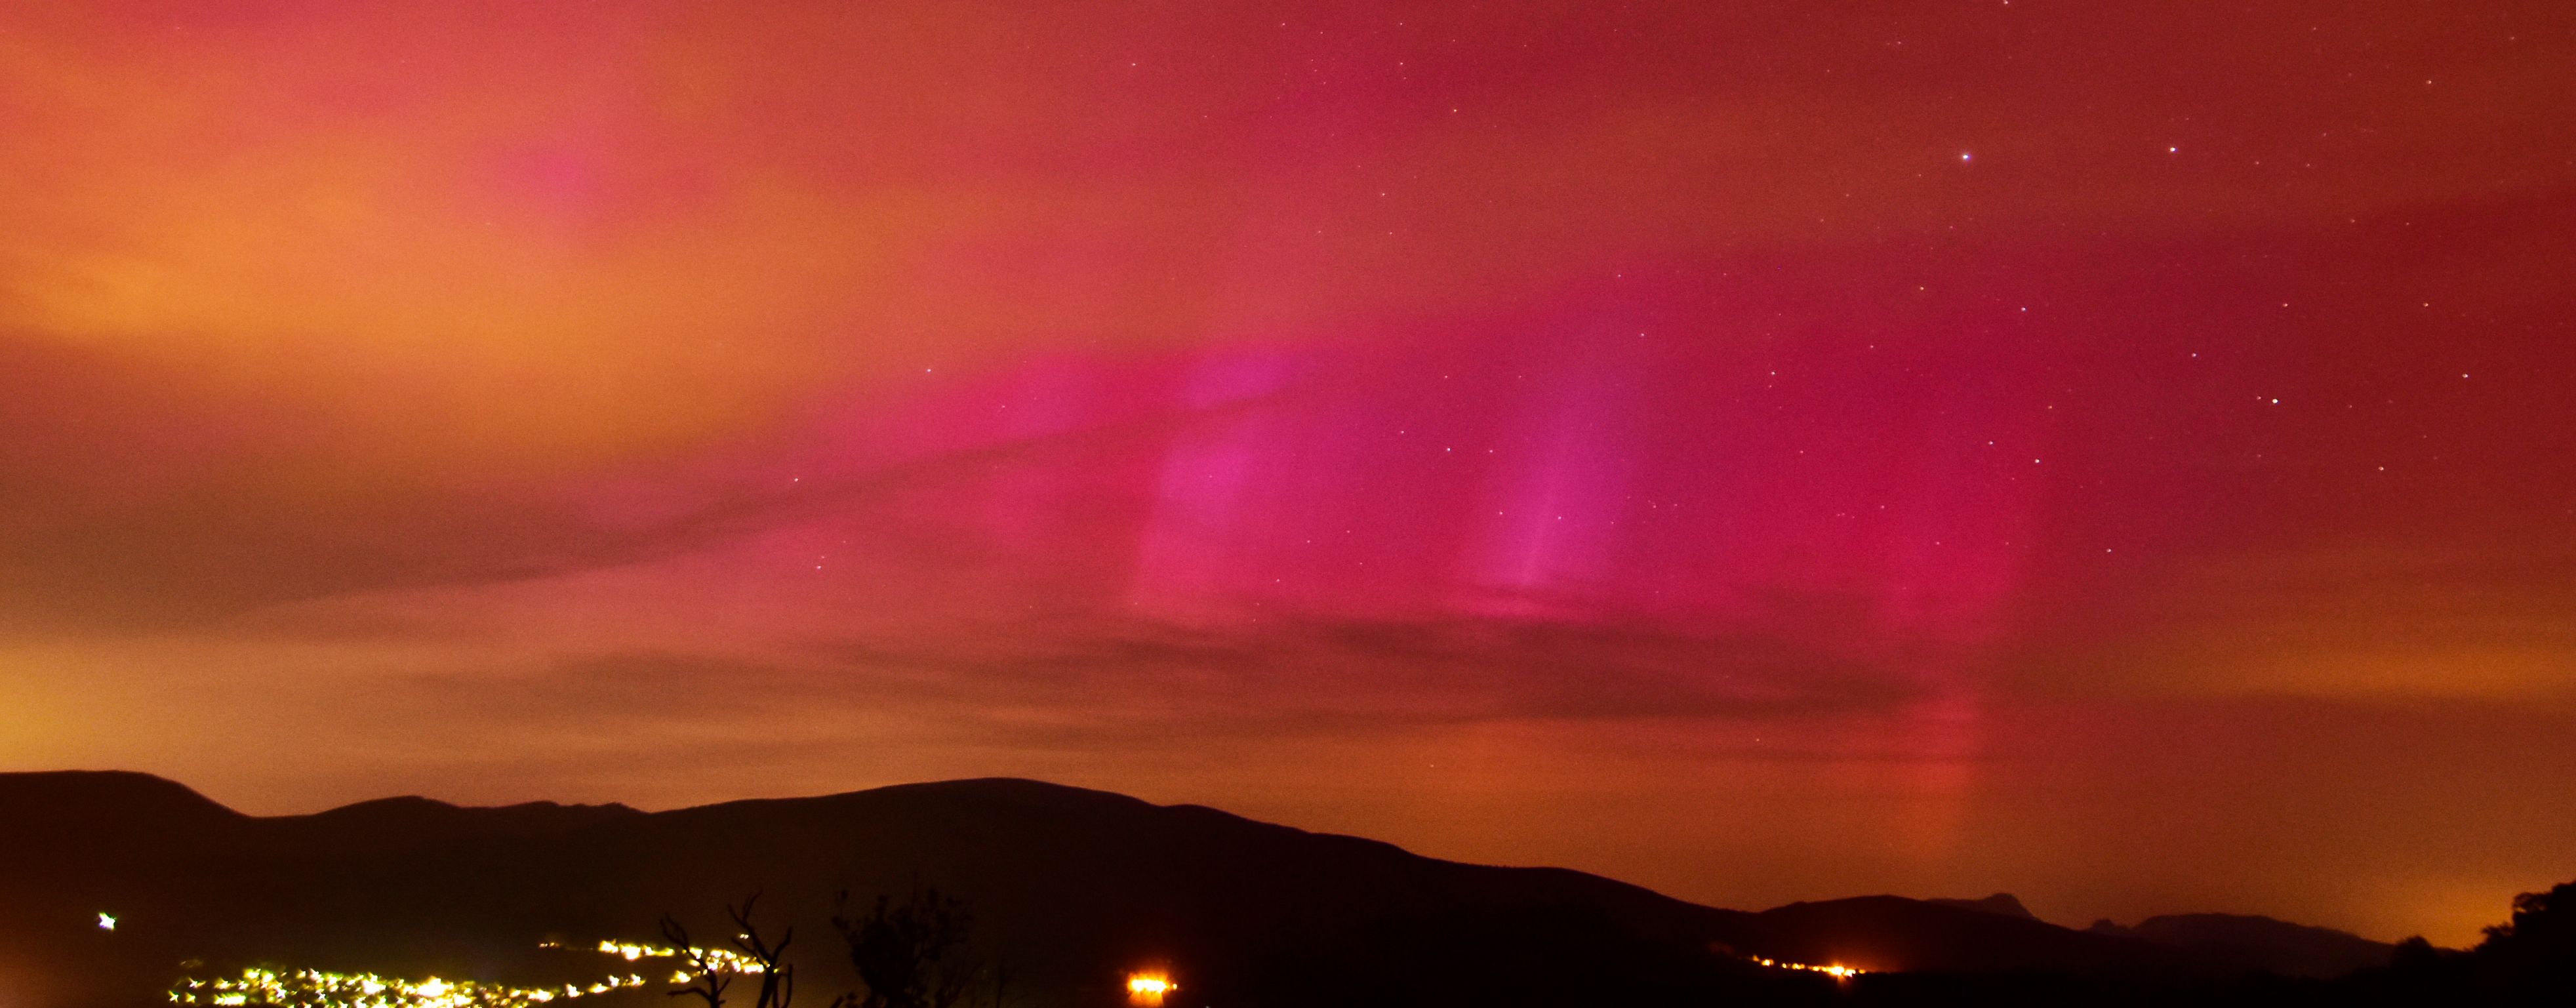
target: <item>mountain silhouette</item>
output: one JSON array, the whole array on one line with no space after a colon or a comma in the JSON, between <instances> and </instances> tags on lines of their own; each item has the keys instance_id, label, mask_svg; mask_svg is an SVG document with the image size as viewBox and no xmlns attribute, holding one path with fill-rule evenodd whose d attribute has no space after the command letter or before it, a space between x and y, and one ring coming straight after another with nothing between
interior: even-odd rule
<instances>
[{"instance_id":1,"label":"mountain silhouette","mask_svg":"<svg viewBox=\"0 0 2576 1008\"><path fill-rule=\"evenodd\" d=\"M1973 910L2032 920L2038 919L2014 895L2007 893L1997 893L1981 899L1934 898L1923 901L1935 905Z\"/></svg>"},{"instance_id":2,"label":"mountain silhouette","mask_svg":"<svg viewBox=\"0 0 2576 1008\"><path fill-rule=\"evenodd\" d=\"M1031 1004L1119 1004L1125 969L1168 965L1191 1005L1392 1004L1530 1005L1726 999L1761 1005L1848 1002L1832 977L1761 966L1752 959L1950 974L2018 972L2097 977L2209 978L2246 970L2246 961L2189 943L2072 930L2016 915L1888 896L1796 904L1755 914L1700 906L1609 879L1564 869L1484 867L1416 856L1386 843L1265 824L1197 805L1160 806L1116 794L1009 778L896 786L814 798L741 801L661 812L546 803L472 809L416 797L375 800L306 816L246 817L170 781L135 773L0 773L0 1003L35 1008L158 1003L186 960L214 970L252 962L409 975L556 983L581 973L541 940L585 947L603 938L649 938L665 911L715 935L723 905L758 890L764 917L798 925L797 960L807 992L847 989L851 978L825 923L840 891L862 901L929 883L969 903L979 949ZM668 1003L653 991L585 1000L604 1007Z\"/></svg>"},{"instance_id":3,"label":"mountain silhouette","mask_svg":"<svg viewBox=\"0 0 2576 1008\"><path fill-rule=\"evenodd\" d=\"M2285 976L2328 978L2389 965L2396 947L2333 929L2295 924L2264 916L2209 913L2152 916L2132 927L2122 927L2104 919L2087 929L2091 933L2142 938L2159 943L2191 949L2209 958L2230 959Z\"/></svg>"}]
</instances>

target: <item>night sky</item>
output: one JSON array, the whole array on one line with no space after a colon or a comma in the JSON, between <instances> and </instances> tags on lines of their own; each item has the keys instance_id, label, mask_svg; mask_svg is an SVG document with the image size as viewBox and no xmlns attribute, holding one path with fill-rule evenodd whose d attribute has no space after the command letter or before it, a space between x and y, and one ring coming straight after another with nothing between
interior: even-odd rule
<instances>
[{"instance_id":1,"label":"night sky","mask_svg":"<svg viewBox=\"0 0 2576 1008\"><path fill-rule=\"evenodd\" d=\"M1770 3L26 3L0 20L0 769L130 768L173 776L249 812L302 812L386 794L684 804L986 774L1033 776L1389 840L1434 856L1591 869L1715 905L2012 890L2053 921L2223 910L2464 944L2518 892L2576 876L2576 16L2567 3Z\"/></svg>"}]
</instances>

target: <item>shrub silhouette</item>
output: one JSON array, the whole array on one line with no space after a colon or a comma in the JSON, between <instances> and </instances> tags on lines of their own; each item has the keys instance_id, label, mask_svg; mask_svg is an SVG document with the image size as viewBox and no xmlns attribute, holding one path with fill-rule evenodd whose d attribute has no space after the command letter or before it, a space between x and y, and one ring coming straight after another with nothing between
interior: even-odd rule
<instances>
[{"instance_id":1,"label":"shrub silhouette","mask_svg":"<svg viewBox=\"0 0 2576 1008\"><path fill-rule=\"evenodd\" d=\"M2480 987L2513 1003L2563 1005L2576 1004L2576 882L2568 882L2544 892L2518 894L2509 922L2485 929L2485 940L2470 953Z\"/></svg>"},{"instance_id":2,"label":"shrub silhouette","mask_svg":"<svg viewBox=\"0 0 2576 1008\"><path fill-rule=\"evenodd\" d=\"M2509 921L2485 929L2485 939L2471 950L2457 951L2435 947L2419 936L2399 943L2388 967L2348 977L2342 986L2353 1004L2390 1005L2576 1005L2576 881L2541 892L2517 895Z\"/></svg>"},{"instance_id":3,"label":"shrub silhouette","mask_svg":"<svg viewBox=\"0 0 2576 1008\"><path fill-rule=\"evenodd\" d=\"M864 994L846 994L834 1001L834 1008L953 1008L967 995L981 969L968 948L973 922L965 902L918 885L901 903L880 895L871 910L861 916L850 913L848 892L840 893L832 923L846 942L853 966L866 990Z\"/></svg>"}]
</instances>

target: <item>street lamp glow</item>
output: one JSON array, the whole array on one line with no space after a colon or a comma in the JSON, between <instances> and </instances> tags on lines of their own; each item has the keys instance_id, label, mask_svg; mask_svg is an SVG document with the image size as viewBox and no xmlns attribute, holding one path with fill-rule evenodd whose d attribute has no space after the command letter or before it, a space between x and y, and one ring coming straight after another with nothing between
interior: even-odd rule
<instances>
[{"instance_id":1,"label":"street lamp glow","mask_svg":"<svg viewBox=\"0 0 2576 1008\"><path fill-rule=\"evenodd\" d=\"M1131 1005L1146 1006L1161 1006L1167 993L1179 988L1161 973L1136 973L1130 975L1127 984Z\"/></svg>"}]
</instances>

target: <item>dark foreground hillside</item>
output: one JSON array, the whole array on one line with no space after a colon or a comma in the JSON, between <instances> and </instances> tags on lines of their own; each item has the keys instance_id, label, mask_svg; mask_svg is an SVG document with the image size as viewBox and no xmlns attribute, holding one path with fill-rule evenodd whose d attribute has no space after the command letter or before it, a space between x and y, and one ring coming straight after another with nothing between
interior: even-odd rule
<instances>
[{"instance_id":1,"label":"dark foreground hillside","mask_svg":"<svg viewBox=\"0 0 2576 1008\"><path fill-rule=\"evenodd\" d=\"M2256 992L2269 1001L2341 991L2315 982L2249 980L2246 961L2134 935L2082 932L1980 908L1883 897L1795 905L1757 914L1703 907L1576 871L1473 866L1419 857L1382 843L1253 822L1222 812L1020 780L954 781L803 799L740 802L650 814L615 805L461 808L412 797L371 802L304 817L243 817L171 782L130 773L0 774L0 1002L13 1008L160 1003L187 961L201 975L252 963L544 984L598 968L537 947L546 940L586 949L601 939L654 939L659 915L674 912L698 934L721 937L723 905L758 890L763 922L795 925L803 1004L822 1005L855 983L829 921L834 894L848 889L860 903L932 884L965 901L976 919L974 949L1012 1005L1122 1004L1128 969L1165 966L1183 988L1172 1005L1757 1003L1762 1004L1934 1003L1965 995L1993 1001L2140 1003L2186 996L2204 1003ZM1755 958L1913 973L1846 980L1760 965ZM653 988L615 991L578 1005L670 1004Z\"/></svg>"}]
</instances>

